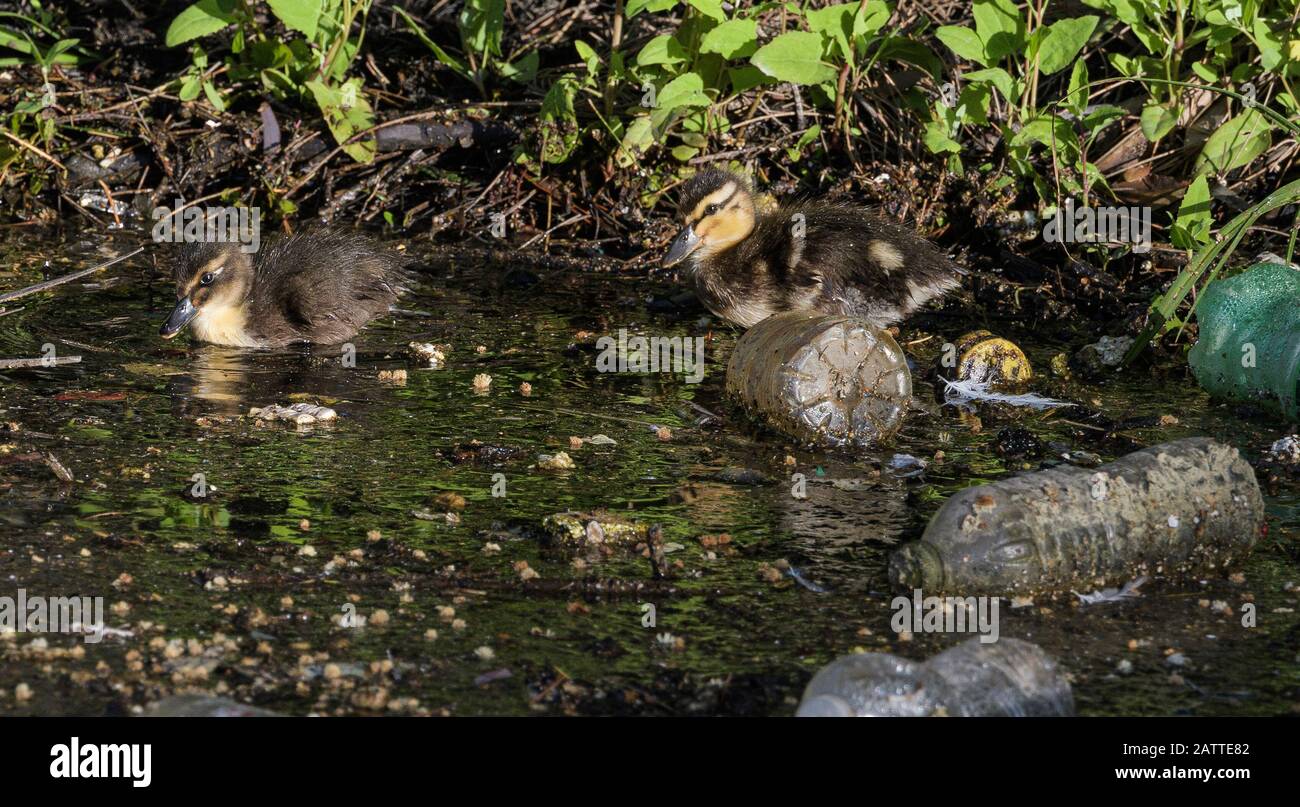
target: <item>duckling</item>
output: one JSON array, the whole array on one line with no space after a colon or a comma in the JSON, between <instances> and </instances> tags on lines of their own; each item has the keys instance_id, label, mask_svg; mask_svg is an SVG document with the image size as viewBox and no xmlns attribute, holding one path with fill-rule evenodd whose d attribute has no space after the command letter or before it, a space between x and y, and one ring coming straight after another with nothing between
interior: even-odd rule
<instances>
[{"instance_id":1,"label":"duckling","mask_svg":"<svg viewBox=\"0 0 1300 807\"><path fill-rule=\"evenodd\" d=\"M349 340L372 319L388 310L406 289L406 275L397 258L363 235L322 229L312 229L265 244L254 257L244 252L238 242L184 244L174 267L178 301L159 331L164 338L172 338L189 324L197 338L205 342L239 347L276 348L298 343L339 344Z\"/></svg>"},{"instance_id":2,"label":"duckling","mask_svg":"<svg viewBox=\"0 0 1300 807\"><path fill-rule=\"evenodd\" d=\"M686 261L700 299L716 315L746 328L772 315L789 310L816 310L826 313L862 316L881 328L897 322L933 298L959 286L963 271L935 246L907 228L856 207L819 202L804 202L786 205L756 204L756 194L745 179L728 171L706 170L692 177L683 188L678 208L685 227L675 238L662 262L665 268Z\"/></svg>"}]
</instances>

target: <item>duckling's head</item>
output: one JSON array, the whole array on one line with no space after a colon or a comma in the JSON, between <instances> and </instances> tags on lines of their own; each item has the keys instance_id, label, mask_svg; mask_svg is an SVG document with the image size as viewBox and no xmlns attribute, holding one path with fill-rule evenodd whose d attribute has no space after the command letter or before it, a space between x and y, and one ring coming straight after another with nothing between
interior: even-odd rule
<instances>
[{"instance_id":1,"label":"duckling's head","mask_svg":"<svg viewBox=\"0 0 1300 807\"><path fill-rule=\"evenodd\" d=\"M184 244L174 266L177 301L167 320L160 328L160 336L171 339L200 314L211 318L227 312L238 311L252 285L253 269L250 255L244 252L237 242Z\"/></svg>"},{"instance_id":2,"label":"duckling's head","mask_svg":"<svg viewBox=\"0 0 1300 807\"><path fill-rule=\"evenodd\" d=\"M696 261L734 246L750 235L754 228L756 215L754 196L748 181L737 175L726 171L711 169L696 174L683 187L679 203L679 215L685 226L674 240L662 263L663 267L670 267L694 255Z\"/></svg>"}]
</instances>

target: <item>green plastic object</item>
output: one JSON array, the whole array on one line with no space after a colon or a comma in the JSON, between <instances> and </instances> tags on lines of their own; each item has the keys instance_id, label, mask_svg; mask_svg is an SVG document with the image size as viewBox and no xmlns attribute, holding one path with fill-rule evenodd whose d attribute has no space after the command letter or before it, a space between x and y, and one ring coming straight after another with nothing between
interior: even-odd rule
<instances>
[{"instance_id":1,"label":"green plastic object","mask_svg":"<svg viewBox=\"0 0 1300 807\"><path fill-rule=\"evenodd\" d=\"M1189 363L1200 385L1211 394L1223 399L1255 403L1291 419L1297 419L1297 402L1300 397L1300 270L1278 263L1260 263L1233 277L1214 282L1205 290L1197 307L1199 338L1189 353Z\"/></svg>"}]
</instances>

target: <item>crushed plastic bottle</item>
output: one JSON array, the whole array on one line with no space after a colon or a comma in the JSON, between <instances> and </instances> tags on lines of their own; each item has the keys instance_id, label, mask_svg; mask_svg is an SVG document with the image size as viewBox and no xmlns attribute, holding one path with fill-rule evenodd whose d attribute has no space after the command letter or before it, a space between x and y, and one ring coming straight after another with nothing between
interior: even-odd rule
<instances>
[{"instance_id":1,"label":"crushed plastic bottle","mask_svg":"<svg viewBox=\"0 0 1300 807\"><path fill-rule=\"evenodd\" d=\"M1039 716L1070 716L1075 712L1071 688L1053 660L1036 644L1009 638L985 645L974 637L922 663L883 653L865 653L839 658L820 670L809 683L795 715L800 717Z\"/></svg>"},{"instance_id":2,"label":"crushed plastic bottle","mask_svg":"<svg viewBox=\"0 0 1300 807\"><path fill-rule=\"evenodd\" d=\"M1018 592L1089 590L1099 581L1120 584L1143 574L1173 578L1197 576L1238 562L1250 552L1264 524L1264 503L1252 468L1236 449L1207 438L1187 438L1138 451L1098 468L1056 467L962 490L950 497L931 520L920 540L896 550L890 558L889 577L898 590L923 589L927 594L944 592L1006 596Z\"/></svg>"},{"instance_id":3,"label":"crushed plastic bottle","mask_svg":"<svg viewBox=\"0 0 1300 807\"><path fill-rule=\"evenodd\" d=\"M888 333L858 318L795 311L769 317L749 329L737 343L727 366L726 391L778 430L802 440L830 446L873 446L893 436L901 426L911 397L911 380L904 353Z\"/></svg>"},{"instance_id":4,"label":"crushed plastic bottle","mask_svg":"<svg viewBox=\"0 0 1300 807\"><path fill-rule=\"evenodd\" d=\"M1300 304L1300 271L1281 263L1266 262L1254 265L1239 275L1211 283L1201 296L1196 310L1200 337L1189 353L1189 362L1196 379L1206 391L1219 398L1256 403L1293 420L1300 416Z\"/></svg>"}]
</instances>

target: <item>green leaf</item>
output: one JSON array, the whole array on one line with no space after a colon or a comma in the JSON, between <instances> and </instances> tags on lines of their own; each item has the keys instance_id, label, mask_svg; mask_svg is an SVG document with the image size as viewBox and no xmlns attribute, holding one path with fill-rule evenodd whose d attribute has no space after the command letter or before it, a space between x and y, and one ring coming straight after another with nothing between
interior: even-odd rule
<instances>
[{"instance_id":1,"label":"green leaf","mask_svg":"<svg viewBox=\"0 0 1300 807\"><path fill-rule=\"evenodd\" d=\"M643 11L655 12L666 11L674 8L677 4L678 0L628 0L625 9L625 18L630 19Z\"/></svg>"},{"instance_id":2,"label":"green leaf","mask_svg":"<svg viewBox=\"0 0 1300 807\"><path fill-rule=\"evenodd\" d=\"M857 19L858 3L842 3L821 9L808 11L805 16L810 30L825 35L836 44L839 56L845 60L851 59L854 53L853 41L857 38L854 28Z\"/></svg>"},{"instance_id":3,"label":"green leaf","mask_svg":"<svg viewBox=\"0 0 1300 807\"><path fill-rule=\"evenodd\" d=\"M211 81L205 81L202 85L202 89L210 104L220 112L225 111L226 105L224 100Z\"/></svg>"},{"instance_id":4,"label":"green leaf","mask_svg":"<svg viewBox=\"0 0 1300 807\"><path fill-rule=\"evenodd\" d=\"M182 11L171 23L165 35L165 43L167 47L172 47L221 30L236 21L234 11L236 0L201 0Z\"/></svg>"},{"instance_id":5,"label":"green leaf","mask_svg":"<svg viewBox=\"0 0 1300 807\"><path fill-rule=\"evenodd\" d=\"M1040 72L1044 75L1050 75L1063 69L1071 64L1085 45L1098 24L1099 17L1090 15L1081 17L1062 19L1047 27L1046 32L1042 37L1038 52Z\"/></svg>"},{"instance_id":6,"label":"green leaf","mask_svg":"<svg viewBox=\"0 0 1300 807\"><path fill-rule=\"evenodd\" d=\"M931 152L936 154L947 153L957 153L961 152L961 146L949 136L946 126L941 121L932 120L925 125L924 143Z\"/></svg>"},{"instance_id":7,"label":"green leaf","mask_svg":"<svg viewBox=\"0 0 1300 807\"><path fill-rule=\"evenodd\" d=\"M582 40L578 40L574 42L575 48L585 65L588 75L594 77L599 74L600 57L592 47Z\"/></svg>"},{"instance_id":8,"label":"green leaf","mask_svg":"<svg viewBox=\"0 0 1300 807\"><path fill-rule=\"evenodd\" d=\"M579 133L574 106L574 102L580 85L572 75L566 75L554 84L544 98L539 117L538 142L538 155L544 162L563 163L571 157L578 145Z\"/></svg>"},{"instance_id":9,"label":"green leaf","mask_svg":"<svg viewBox=\"0 0 1300 807\"><path fill-rule=\"evenodd\" d=\"M501 63L498 69L503 77L521 84L530 84L536 77L539 64L539 50L533 49L517 59L512 63Z\"/></svg>"},{"instance_id":10,"label":"green leaf","mask_svg":"<svg viewBox=\"0 0 1300 807\"><path fill-rule=\"evenodd\" d=\"M659 92L657 98L656 109L672 110L680 108L695 108L708 107L712 101L703 93L703 80L697 73L685 73L666 84Z\"/></svg>"},{"instance_id":11,"label":"green leaf","mask_svg":"<svg viewBox=\"0 0 1300 807\"><path fill-rule=\"evenodd\" d=\"M469 76L468 69L463 62L449 53L430 38L419 24L404 10L398 6L393 6L392 10L402 17L409 30L432 52L440 63L447 65L462 76Z\"/></svg>"},{"instance_id":12,"label":"green leaf","mask_svg":"<svg viewBox=\"0 0 1300 807\"><path fill-rule=\"evenodd\" d=\"M268 4L275 16L291 29L303 33L309 40L315 38L322 9L321 0L268 0Z\"/></svg>"},{"instance_id":13,"label":"green leaf","mask_svg":"<svg viewBox=\"0 0 1300 807\"><path fill-rule=\"evenodd\" d=\"M1019 91L1016 87L1016 83L1010 74L1000 68L988 68L980 70L972 71L962 74L962 79L968 82L987 83L995 87L1009 103L1016 104L1019 99Z\"/></svg>"},{"instance_id":14,"label":"green leaf","mask_svg":"<svg viewBox=\"0 0 1300 807\"><path fill-rule=\"evenodd\" d=\"M501 56L500 46L504 21L505 0L466 0L457 20L465 50L477 53Z\"/></svg>"},{"instance_id":15,"label":"green leaf","mask_svg":"<svg viewBox=\"0 0 1300 807\"><path fill-rule=\"evenodd\" d=\"M1174 245L1185 249L1194 250L1209 242L1212 222L1211 209L1211 197L1206 176L1199 176L1188 187L1179 208L1171 233L1171 240Z\"/></svg>"},{"instance_id":16,"label":"green leaf","mask_svg":"<svg viewBox=\"0 0 1300 807\"><path fill-rule=\"evenodd\" d=\"M706 16L719 22L725 21L727 18L726 14L722 7L721 0L688 0L689 5L697 10Z\"/></svg>"},{"instance_id":17,"label":"green leaf","mask_svg":"<svg viewBox=\"0 0 1300 807\"><path fill-rule=\"evenodd\" d=\"M1163 105L1157 104L1151 104L1143 108L1140 119L1142 133L1149 141L1154 142L1166 136L1176 126L1177 118L1175 112Z\"/></svg>"},{"instance_id":18,"label":"green leaf","mask_svg":"<svg viewBox=\"0 0 1300 807\"><path fill-rule=\"evenodd\" d=\"M750 64L744 64L737 67L729 68L727 72L732 91L737 94L761 85L774 83L772 79L756 67Z\"/></svg>"},{"instance_id":19,"label":"green leaf","mask_svg":"<svg viewBox=\"0 0 1300 807\"><path fill-rule=\"evenodd\" d=\"M1011 0L979 0L974 3L973 12L975 23L975 32L982 43L986 64L993 64L1010 54L1019 52L1024 47L1026 24L1017 7Z\"/></svg>"},{"instance_id":20,"label":"green leaf","mask_svg":"<svg viewBox=\"0 0 1300 807\"><path fill-rule=\"evenodd\" d=\"M1080 59L1075 62L1067 89L1064 105L1077 116L1081 117L1086 109L1089 99L1088 87L1089 81L1089 74L1085 59Z\"/></svg>"},{"instance_id":21,"label":"green leaf","mask_svg":"<svg viewBox=\"0 0 1300 807\"><path fill-rule=\"evenodd\" d=\"M373 138L347 143L351 138L361 132L372 128L374 124L373 114L370 106L360 89L360 79L352 79L341 88L331 87L318 80L307 81L305 85L312 95L337 143L357 162L367 163L373 160L376 148Z\"/></svg>"},{"instance_id":22,"label":"green leaf","mask_svg":"<svg viewBox=\"0 0 1300 807\"><path fill-rule=\"evenodd\" d=\"M202 90L202 84L201 77L197 74L187 74L182 80L178 96L181 101L186 102L195 100L199 95Z\"/></svg>"},{"instance_id":23,"label":"green leaf","mask_svg":"<svg viewBox=\"0 0 1300 807\"><path fill-rule=\"evenodd\" d=\"M989 63L985 55L985 47L983 42L975 31L961 26L940 26L935 33L937 38L947 46L954 54L963 59L987 66Z\"/></svg>"},{"instance_id":24,"label":"green leaf","mask_svg":"<svg viewBox=\"0 0 1300 807\"><path fill-rule=\"evenodd\" d=\"M1230 120L1213 133L1206 141L1196 161L1195 170L1197 174L1217 173L1221 174L1246 165L1265 152L1271 144L1271 124L1257 109L1249 109Z\"/></svg>"},{"instance_id":25,"label":"green leaf","mask_svg":"<svg viewBox=\"0 0 1300 807\"><path fill-rule=\"evenodd\" d=\"M822 39L820 35L808 32L794 31L780 35L759 49L749 61L767 74L779 80L804 85L814 85L833 80L837 77L834 68L822 61Z\"/></svg>"},{"instance_id":26,"label":"green leaf","mask_svg":"<svg viewBox=\"0 0 1300 807\"><path fill-rule=\"evenodd\" d=\"M666 33L653 38L641 49L636 58L637 65L642 67L654 65L675 65L683 63L687 60L687 51L675 37Z\"/></svg>"},{"instance_id":27,"label":"green leaf","mask_svg":"<svg viewBox=\"0 0 1300 807\"><path fill-rule=\"evenodd\" d=\"M787 149L787 156L793 162L797 162L802 156L803 149L819 137L821 130L820 125L814 124L805 131L793 147Z\"/></svg>"},{"instance_id":28,"label":"green leaf","mask_svg":"<svg viewBox=\"0 0 1300 807\"><path fill-rule=\"evenodd\" d=\"M627 168L634 166L642 156L655 142L652 124L649 116L637 116L628 126L615 156L615 161L620 167Z\"/></svg>"},{"instance_id":29,"label":"green leaf","mask_svg":"<svg viewBox=\"0 0 1300 807\"><path fill-rule=\"evenodd\" d=\"M707 32L701 41L700 48L701 53L717 53L728 60L749 57L757 50L757 21L753 19L737 19L724 22Z\"/></svg>"},{"instance_id":30,"label":"green leaf","mask_svg":"<svg viewBox=\"0 0 1300 807\"><path fill-rule=\"evenodd\" d=\"M1213 67L1197 62L1191 64L1191 68L1196 75L1204 81L1212 83L1217 82L1219 77Z\"/></svg>"}]
</instances>

